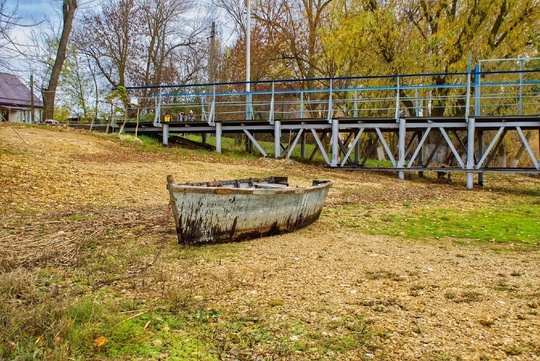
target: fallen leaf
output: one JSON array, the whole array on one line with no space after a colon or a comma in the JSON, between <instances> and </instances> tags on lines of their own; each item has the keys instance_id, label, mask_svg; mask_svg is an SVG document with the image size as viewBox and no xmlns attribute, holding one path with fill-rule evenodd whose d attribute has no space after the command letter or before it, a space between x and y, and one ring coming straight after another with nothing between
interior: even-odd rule
<instances>
[{"instance_id":1,"label":"fallen leaf","mask_svg":"<svg viewBox=\"0 0 540 361\"><path fill-rule=\"evenodd\" d=\"M96 348L100 348L104 346L108 340L103 336L101 336L94 340L94 345Z\"/></svg>"}]
</instances>

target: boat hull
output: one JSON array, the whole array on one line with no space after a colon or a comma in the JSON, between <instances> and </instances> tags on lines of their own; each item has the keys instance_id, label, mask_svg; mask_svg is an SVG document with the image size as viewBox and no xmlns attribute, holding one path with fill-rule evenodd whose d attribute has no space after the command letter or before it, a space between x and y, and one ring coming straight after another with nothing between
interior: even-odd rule
<instances>
[{"instance_id":1,"label":"boat hull","mask_svg":"<svg viewBox=\"0 0 540 361\"><path fill-rule=\"evenodd\" d=\"M189 245L212 243L232 242L290 232L313 223L319 218L330 187L332 183L328 181L314 181L313 186L302 188L287 187L285 177L269 177L271 178L228 181L216 186L208 186L209 183L190 184L180 185L169 179L168 186L175 220L179 243Z\"/></svg>"}]
</instances>

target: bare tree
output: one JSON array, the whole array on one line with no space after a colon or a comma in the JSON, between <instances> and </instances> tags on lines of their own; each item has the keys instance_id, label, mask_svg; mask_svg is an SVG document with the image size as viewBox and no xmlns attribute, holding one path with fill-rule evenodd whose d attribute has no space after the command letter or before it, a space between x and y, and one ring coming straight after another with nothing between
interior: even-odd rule
<instances>
[{"instance_id":1,"label":"bare tree","mask_svg":"<svg viewBox=\"0 0 540 361\"><path fill-rule=\"evenodd\" d=\"M144 84L154 85L159 84L176 84L200 80L206 66L208 51L205 46L210 22L196 2L191 0L141 0L142 22L145 27L144 36L146 40L145 47L145 53L147 54L145 72L143 79Z\"/></svg>"},{"instance_id":2,"label":"bare tree","mask_svg":"<svg viewBox=\"0 0 540 361\"><path fill-rule=\"evenodd\" d=\"M204 64L198 56L201 50L200 45L206 42L206 25L192 16L197 2L186 0L106 0L100 12L85 15L76 30L74 38L79 51L92 58L103 76L112 87L131 85L143 85L172 84L182 82L183 76L200 73ZM196 62L189 61L196 58Z\"/></svg>"},{"instance_id":3,"label":"bare tree","mask_svg":"<svg viewBox=\"0 0 540 361\"><path fill-rule=\"evenodd\" d=\"M66 56L68 43L72 28L73 22L77 8L77 0L63 0L62 15L63 24L62 31L50 77L47 88L42 88L42 94L44 106L43 115L45 119L52 119L54 114L54 108L57 89L62 69Z\"/></svg>"},{"instance_id":4,"label":"bare tree","mask_svg":"<svg viewBox=\"0 0 540 361\"><path fill-rule=\"evenodd\" d=\"M212 5L220 9L224 10L228 18L232 20L232 31L238 36L243 35L247 32L246 17L246 8L245 4L246 0L212 0Z\"/></svg>"},{"instance_id":5,"label":"bare tree","mask_svg":"<svg viewBox=\"0 0 540 361\"><path fill-rule=\"evenodd\" d=\"M11 32L15 26L20 26L19 22L20 18L17 14L17 6L10 8L8 6L7 0L0 0L0 48L4 50L0 53L0 66L7 69L11 70L11 62L12 58L16 52L14 51L9 51L9 49L16 50L19 46L11 36ZM4 51L8 49L8 52Z\"/></svg>"},{"instance_id":6,"label":"bare tree","mask_svg":"<svg viewBox=\"0 0 540 361\"><path fill-rule=\"evenodd\" d=\"M140 9L136 4L135 0L106 0L102 6L102 11L84 15L74 31L74 40L78 51L89 57L99 69L100 73L112 87L125 86L128 77L142 73L138 67L138 58L143 51L141 39L142 35L142 24L140 20Z\"/></svg>"}]
</instances>

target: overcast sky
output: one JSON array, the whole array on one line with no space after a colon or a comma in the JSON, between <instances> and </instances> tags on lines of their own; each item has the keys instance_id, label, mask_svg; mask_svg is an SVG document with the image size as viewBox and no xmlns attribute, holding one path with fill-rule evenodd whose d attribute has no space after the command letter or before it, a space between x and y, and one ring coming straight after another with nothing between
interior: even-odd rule
<instances>
[{"instance_id":1,"label":"overcast sky","mask_svg":"<svg viewBox=\"0 0 540 361\"><path fill-rule=\"evenodd\" d=\"M56 1L52 0L19 0L18 5L17 12L21 19L21 23L26 25L30 24L44 20L46 17L53 18L57 16L55 8L57 8L59 11L61 6L61 2ZM7 4L14 7L17 6L17 0L8 0Z\"/></svg>"},{"instance_id":2,"label":"overcast sky","mask_svg":"<svg viewBox=\"0 0 540 361\"><path fill-rule=\"evenodd\" d=\"M10 32L11 37L19 44L27 44L32 30L36 28L31 26L42 22L47 19L60 26L61 20L62 4L63 0L7 0L6 3L8 14L16 9L16 16L20 19L16 22L21 25L14 27ZM81 12L91 9L95 9L100 6L102 0L79 0L78 5L77 16L81 16ZM22 66L17 58L13 58L11 62L14 69L10 69L10 71L21 68L22 73L27 71L26 66ZM220 23L218 20L218 29L228 34L231 32L225 27L226 23ZM209 0L199 0L199 4L205 3L209 3ZM227 36L224 41L228 41Z\"/></svg>"},{"instance_id":3,"label":"overcast sky","mask_svg":"<svg viewBox=\"0 0 540 361\"><path fill-rule=\"evenodd\" d=\"M7 0L7 4L10 10L17 8L17 15L21 18L19 22L22 25L29 25L41 22L47 18L54 22L61 22L62 0ZM78 13L85 10L92 9L100 5L100 0L80 0L78 3ZM13 35L17 34L16 36L18 40L23 40L19 34L23 34L28 29L23 27L19 27L13 30ZM199 3L209 3L209 0L199 0Z\"/></svg>"},{"instance_id":4,"label":"overcast sky","mask_svg":"<svg viewBox=\"0 0 540 361\"><path fill-rule=\"evenodd\" d=\"M43 21L48 18L53 20L58 18L58 11L61 10L61 3L54 0L7 0L7 4L10 10L16 9L17 15L20 19L18 22L21 26L15 27L10 34L15 37L20 42L25 42L25 34L28 34L30 30L29 26Z\"/></svg>"}]
</instances>

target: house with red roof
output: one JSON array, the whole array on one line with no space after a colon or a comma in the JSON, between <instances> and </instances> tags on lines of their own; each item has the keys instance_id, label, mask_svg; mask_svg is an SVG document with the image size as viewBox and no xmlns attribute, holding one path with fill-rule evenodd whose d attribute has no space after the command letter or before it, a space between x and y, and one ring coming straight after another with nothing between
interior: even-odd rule
<instances>
[{"instance_id":1,"label":"house with red roof","mask_svg":"<svg viewBox=\"0 0 540 361\"><path fill-rule=\"evenodd\" d=\"M0 121L23 122L27 123L36 122L41 122L41 111L43 108L43 102L37 97L31 91L17 76L11 74L0 72ZM34 114L34 119L32 118L32 114Z\"/></svg>"}]
</instances>

